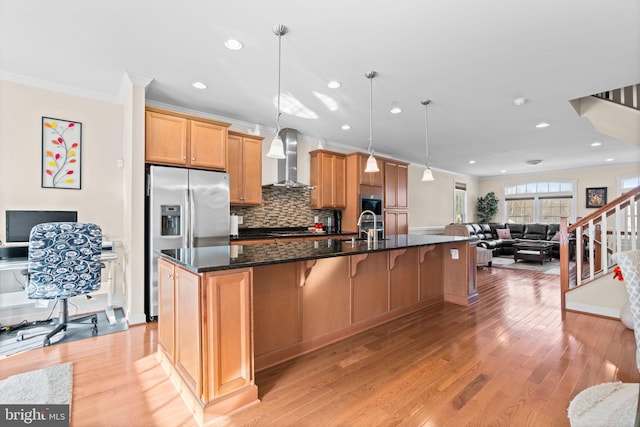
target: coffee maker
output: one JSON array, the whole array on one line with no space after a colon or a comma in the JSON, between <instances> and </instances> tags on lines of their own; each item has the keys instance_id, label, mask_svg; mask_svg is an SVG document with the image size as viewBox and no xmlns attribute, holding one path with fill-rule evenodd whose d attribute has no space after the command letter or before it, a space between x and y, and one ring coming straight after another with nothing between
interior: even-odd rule
<instances>
[{"instance_id":1,"label":"coffee maker","mask_svg":"<svg viewBox=\"0 0 640 427\"><path fill-rule=\"evenodd\" d=\"M339 210L334 210L333 214L334 220L334 233L338 234L342 232L341 223L342 216L342 212Z\"/></svg>"}]
</instances>

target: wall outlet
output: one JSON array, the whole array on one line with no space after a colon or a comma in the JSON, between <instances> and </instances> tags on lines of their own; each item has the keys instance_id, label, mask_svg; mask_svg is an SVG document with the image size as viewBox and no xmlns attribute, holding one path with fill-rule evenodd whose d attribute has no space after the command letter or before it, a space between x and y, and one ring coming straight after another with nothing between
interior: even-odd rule
<instances>
[{"instance_id":1,"label":"wall outlet","mask_svg":"<svg viewBox=\"0 0 640 427\"><path fill-rule=\"evenodd\" d=\"M459 259L459 253L458 249L451 249L450 251L452 259L456 260Z\"/></svg>"},{"instance_id":2,"label":"wall outlet","mask_svg":"<svg viewBox=\"0 0 640 427\"><path fill-rule=\"evenodd\" d=\"M238 225L242 225L243 223L243 216L238 216Z\"/></svg>"}]
</instances>

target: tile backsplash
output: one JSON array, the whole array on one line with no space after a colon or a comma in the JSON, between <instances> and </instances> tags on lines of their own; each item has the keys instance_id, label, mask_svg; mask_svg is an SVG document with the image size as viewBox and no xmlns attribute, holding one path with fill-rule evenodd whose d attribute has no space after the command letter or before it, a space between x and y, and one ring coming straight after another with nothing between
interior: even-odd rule
<instances>
[{"instance_id":1,"label":"tile backsplash","mask_svg":"<svg viewBox=\"0 0 640 427\"><path fill-rule=\"evenodd\" d=\"M328 209L310 209L310 190L290 189L275 187L262 187L262 206L231 206L230 213L243 216L243 223L239 228L278 227L303 227L313 225L314 216L318 216L321 222L326 225L327 217L333 217L333 211Z\"/></svg>"}]
</instances>

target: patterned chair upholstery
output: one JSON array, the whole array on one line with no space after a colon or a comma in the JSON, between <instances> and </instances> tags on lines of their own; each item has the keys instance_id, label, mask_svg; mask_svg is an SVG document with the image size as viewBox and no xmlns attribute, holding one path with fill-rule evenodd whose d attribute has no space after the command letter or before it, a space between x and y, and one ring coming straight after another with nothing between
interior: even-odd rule
<instances>
[{"instance_id":1,"label":"patterned chair upholstery","mask_svg":"<svg viewBox=\"0 0 640 427\"><path fill-rule=\"evenodd\" d=\"M44 346L50 345L50 338L72 326L70 322L78 323L91 320L93 335L97 334L97 318L96 314L68 319L68 298L89 293L99 290L101 281L101 268L105 266L100 261L102 246L102 233L100 227L94 224L71 222L40 223L31 230L29 242L27 280L25 288L27 297L31 299L61 300L60 314L56 328L45 337ZM24 339L24 335L19 335L17 339Z\"/></svg>"},{"instance_id":2,"label":"patterned chair upholstery","mask_svg":"<svg viewBox=\"0 0 640 427\"><path fill-rule=\"evenodd\" d=\"M633 321L635 338L637 347L636 352L636 364L640 370L640 250L634 250L632 251L622 252L614 255L614 259L618 264L621 270L629 294L630 304ZM639 390L638 407L636 413L635 426L640 426L640 388Z\"/></svg>"}]
</instances>

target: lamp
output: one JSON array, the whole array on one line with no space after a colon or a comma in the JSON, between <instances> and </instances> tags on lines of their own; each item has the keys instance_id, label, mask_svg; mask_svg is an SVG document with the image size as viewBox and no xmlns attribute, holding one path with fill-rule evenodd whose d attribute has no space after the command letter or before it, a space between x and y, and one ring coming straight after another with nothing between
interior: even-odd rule
<instances>
[{"instance_id":1,"label":"lamp","mask_svg":"<svg viewBox=\"0 0 640 427\"><path fill-rule=\"evenodd\" d=\"M285 159L284 145L280 135L280 107L281 91L280 87L281 83L281 37L288 32L287 27L281 24L273 26L273 33L278 36L278 87L277 110L277 114L276 118L277 126L276 135L271 144L269 152L265 155L272 158L281 159Z\"/></svg>"},{"instance_id":2,"label":"lamp","mask_svg":"<svg viewBox=\"0 0 640 427\"><path fill-rule=\"evenodd\" d=\"M430 167L430 154L428 144L428 130L427 111L427 107L431 100L425 100L420 102L425 108L425 134L426 156L426 168L423 174L422 181L435 181Z\"/></svg>"},{"instance_id":3,"label":"lamp","mask_svg":"<svg viewBox=\"0 0 640 427\"><path fill-rule=\"evenodd\" d=\"M373 154L372 143L372 80L376 75L376 71L368 71L365 75L370 81L370 130L368 151L370 155L367 161L365 171L369 173L374 172L379 172L377 162Z\"/></svg>"}]
</instances>

